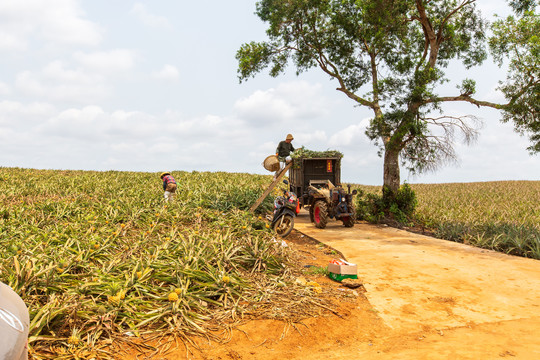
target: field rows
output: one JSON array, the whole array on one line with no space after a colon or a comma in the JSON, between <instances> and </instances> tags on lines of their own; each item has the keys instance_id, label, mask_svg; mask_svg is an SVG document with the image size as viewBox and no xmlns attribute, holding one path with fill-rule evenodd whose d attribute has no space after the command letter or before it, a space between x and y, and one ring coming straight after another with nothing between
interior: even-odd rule
<instances>
[{"instance_id":1,"label":"field rows","mask_svg":"<svg viewBox=\"0 0 540 360\"><path fill-rule=\"evenodd\" d=\"M150 173L55 171L0 168L0 281L8 284L23 298L30 310L30 352L34 359L108 358L113 357L110 346L147 334L175 334L185 337L190 334L214 336L210 331L250 316L294 319L310 313L315 307L305 305L319 302L315 288L296 284L287 266L289 255L287 248L282 247L260 216L244 211L256 200L271 177L240 174L175 172L180 189L173 204L164 205L160 176ZM269 198L262 206L263 211L273 205Z\"/></svg>"},{"instance_id":2,"label":"field rows","mask_svg":"<svg viewBox=\"0 0 540 360\"><path fill-rule=\"evenodd\" d=\"M540 181L499 181L495 182L433 184L413 184L409 186L415 191L418 202L416 210L416 223L430 231L440 238L467 243L477 246L516 255L540 259ZM380 187L368 186L357 186L366 192L380 193Z\"/></svg>"}]
</instances>

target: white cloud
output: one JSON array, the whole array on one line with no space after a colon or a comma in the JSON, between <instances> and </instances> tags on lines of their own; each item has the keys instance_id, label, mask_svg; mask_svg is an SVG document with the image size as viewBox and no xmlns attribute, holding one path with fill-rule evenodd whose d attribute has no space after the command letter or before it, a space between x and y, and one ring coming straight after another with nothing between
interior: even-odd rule
<instances>
[{"instance_id":1,"label":"white cloud","mask_svg":"<svg viewBox=\"0 0 540 360\"><path fill-rule=\"evenodd\" d=\"M212 115L206 115L202 117L197 117L186 119L179 117L169 115L166 124L166 129L174 136L188 139L191 141L200 141L209 138L215 139L229 144L233 144L237 141L242 141L247 136L249 132L242 121L233 117L223 117Z\"/></svg>"},{"instance_id":2,"label":"white cloud","mask_svg":"<svg viewBox=\"0 0 540 360\"><path fill-rule=\"evenodd\" d=\"M505 98L503 93L499 90L497 90L497 86L494 86L488 90L484 95L485 101L488 101L496 103L503 104L507 102Z\"/></svg>"},{"instance_id":3,"label":"white cloud","mask_svg":"<svg viewBox=\"0 0 540 360\"><path fill-rule=\"evenodd\" d=\"M162 130L161 125L164 125L155 116L144 112L118 110L106 116L106 135L113 139L132 138L138 141L140 139L145 139L160 135Z\"/></svg>"},{"instance_id":4,"label":"white cloud","mask_svg":"<svg viewBox=\"0 0 540 360\"><path fill-rule=\"evenodd\" d=\"M272 154L274 153L277 146L277 143L273 141L265 141L258 144L257 143L256 149L260 150L264 152L264 154Z\"/></svg>"},{"instance_id":5,"label":"white cloud","mask_svg":"<svg viewBox=\"0 0 540 360\"><path fill-rule=\"evenodd\" d=\"M9 94L11 93L11 89L9 85L5 83L0 81L0 96L10 95Z\"/></svg>"},{"instance_id":6,"label":"white cloud","mask_svg":"<svg viewBox=\"0 0 540 360\"><path fill-rule=\"evenodd\" d=\"M14 35L5 31L6 30L0 30L0 51L11 52L17 52L21 51L26 50L27 46L26 42Z\"/></svg>"},{"instance_id":7,"label":"white cloud","mask_svg":"<svg viewBox=\"0 0 540 360\"><path fill-rule=\"evenodd\" d=\"M44 135L57 138L76 138L82 141L92 142L99 141L114 144L114 149L121 149L118 144L145 144L146 150L155 153L164 153L177 148L179 142L187 146L197 147L202 143L208 144L205 139L214 139L210 144L222 144L229 141L234 142L244 138L246 134L240 121L233 118L225 118L210 115L198 118L183 119L177 115L167 114L158 117L142 112L120 110L108 112L97 106L87 106L80 109L74 108L68 109L50 117L43 123L30 131L34 130Z\"/></svg>"},{"instance_id":8,"label":"white cloud","mask_svg":"<svg viewBox=\"0 0 540 360\"><path fill-rule=\"evenodd\" d=\"M469 146L459 143L455 144L455 149L460 161L443 167L434 173L421 174L414 177L409 176L410 180L419 183L473 182L477 181L514 180L522 179L537 180L539 175L538 170L538 156L529 156L525 150L530 144L527 138L519 135L513 129L513 125L499 122L496 118L491 117L486 122L486 126L481 132L477 142Z\"/></svg>"},{"instance_id":9,"label":"white cloud","mask_svg":"<svg viewBox=\"0 0 540 360\"><path fill-rule=\"evenodd\" d=\"M41 26L41 33L44 38L52 42L58 42L76 45L87 45L94 46L99 44L102 39L102 34L101 30L97 24L82 18L83 13L76 1L68 0L57 0L53 2L49 1L46 2L44 12L40 16L45 20Z\"/></svg>"},{"instance_id":10,"label":"white cloud","mask_svg":"<svg viewBox=\"0 0 540 360\"><path fill-rule=\"evenodd\" d=\"M80 103L95 103L107 97L112 91L113 81L133 68L135 64L135 52L128 50L119 49L106 52L100 52L88 53L78 52L73 55L74 60L78 63L77 67L64 61L56 60L48 63L39 71L23 71L17 74L15 80L15 88L24 95L43 99L50 101L64 101ZM2 88L0 85L0 93Z\"/></svg>"},{"instance_id":11,"label":"white cloud","mask_svg":"<svg viewBox=\"0 0 540 360\"><path fill-rule=\"evenodd\" d=\"M368 125L369 125L370 119L366 118L359 123L354 125L349 126L331 136L329 140L329 146L347 146L352 144L360 139L366 139L365 131Z\"/></svg>"},{"instance_id":12,"label":"white cloud","mask_svg":"<svg viewBox=\"0 0 540 360\"><path fill-rule=\"evenodd\" d=\"M96 24L86 19L78 1L72 0L51 0L47 1L31 0L20 0L16 1L4 1L0 2L0 46L0 51L19 51L27 49L34 38L40 41L44 41L49 44L54 44L94 46L101 42L103 30Z\"/></svg>"},{"instance_id":13,"label":"white cloud","mask_svg":"<svg viewBox=\"0 0 540 360\"><path fill-rule=\"evenodd\" d=\"M144 4L140 3L136 3L131 9L131 13L133 14L144 24L151 27L168 28L172 28L171 24L167 18L163 16L155 15L150 13Z\"/></svg>"},{"instance_id":14,"label":"white cloud","mask_svg":"<svg viewBox=\"0 0 540 360\"><path fill-rule=\"evenodd\" d=\"M328 141L328 137L325 131L319 130L309 133L303 132L295 136L295 140L294 141L298 144L302 144L309 148L313 149L320 150L319 146L315 147L314 146L324 144L326 145Z\"/></svg>"},{"instance_id":15,"label":"white cloud","mask_svg":"<svg viewBox=\"0 0 540 360\"><path fill-rule=\"evenodd\" d=\"M166 80L177 80L179 77L179 71L174 65L165 64L162 69L158 71L153 73L153 77L157 79Z\"/></svg>"},{"instance_id":16,"label":"white cloud","mask_svg":"<svg viewBox=\"0 0 540 360\"><path fill-rule=\"evenodd\" d=\"M57 115L52 117L43 125L38 128L39 132L50 136L64 138L77 138L81 140L90 142L99 141L114 143L118 142L124 143L129 139L133 142L139 142L143 139L149 139L161 135L162 131L160 122L153 116L142 112L118 110L111 113L105 112L100 106L87 106L80 109L73 108L63 111Z\"/></svg>"},{"instance_id":17,"label":"white cloud","mask_svg":"<svg viewBox=\"0 0 540 360\"><path fill-rule=\"evenodd\" d=\"M6 114L6 119L12 119L6 122L0 116L0 138L10 137L3 145L10 148L19 143L25 143L25 150L36 154L30 158L23 152L13 151L9 154L0 152L0 162L6 166L17 166L47 168L66 168L106 170L110 168L129 170L145 169L150 171L159 169L224 170L244 171L249 150L257 145L258 139L251 137L241 121L233 117L225 117L210 115L186 119L177 113L170 112L157 116L142 112L120 110L109 112L98 106L88 106L80 108L71 108L59 112L43 104L27 104L5 101L0 103L0 113ZM26 121L33 113L39 114L39 121ZM263 160L256 160L257 165Z\"/></svg>"},{"instance_id":18,"label":"white cloud","mask_svg":"<svg viewBox=\"0 0 540 360\"><path fill-rule=\"evenodd\" d=\"M76 52L72 57L85 68L102 73L115 73L130 70L135 66L136 59L136 55L135 51L126 49L117 49L109 51L103 51L90 53Z\"/></svg>"},{"instance_id":19,"label":"white cloud","mask_svg":"<svg viewBox=\"0 0 540 360\"><path fill-rule=\"evenodd\" d=\"M481 1L476 3L476 7L482 12L482 14L490 20L492 20L491 17L494 13L500 16L507 16L510 12L510 8L505 2L499 1Z\"/></svg>"},{"instance_id":20,"label":"white cloud","mask_svg":"<svg viewBox=\"0 0 540 360\"><path fill-rule=\"evenodd\" d=\"M311 121L321 117L328 113L327 106L327 102L322 94L322 86L319 84L311 84L305 81L292 81L294 82L282 83L276 88L271 88L267 90L258 90L246 98L241 99L235 102L234 109L237 116L248 121L253 125L262 125L275 126L276 124L293 120L297 121L309 119Z\"/></svg>"},{"instance_id":21,"label":"white cloud","mask_svg":"<svg viewBox=\"0 0 540 360\"><path fill-rule=\"evenodd\" d=\"M149 147L148 151L153 154L164 154L169 153L176 152L180 150L180 147L178 143L169 138L166 138L162 140L157 140L158 142L153 145Z\"/></svg>"},{"instance_id":22,"label":"white cloud","mask_svg":"<svg viewBox=\"0 0 540 360\"><path fill-rule=\"evenodd\" d=\"M117 143L112 143L110 147L113 151L120 153L122 153L129 156L131 153L138 151L136 150L143 151L144 149L144 143L140 142L115 142Z\"/></svg>"},{"instance_id":23,"label":"white cloud","mask_svg":"<svg viewBox=\"0 0 540 360\"><path fill-rule=\"evenodd\" d=\"M46 65L43 69L42 74L44 78L57 81L61 83L64 82L91 82L90 76L85 75L83 71L78 70L74 70L68 69L66 64L61 61L57 60L50 63Z\"/></svg>"},{"instance_id":24,"label":"white cloud","mask_svg":"<svg viewBox=\"0 0 540 360\"><path fill-rule=\"evenodd\" d=\"M44 135L60 138L75 138L82 140L94 141L99 138L103 131L104 126L109 122L105 115L101 108L97 106L88 106L80 110L78 109L68 109L52 117L44 124L37 128L38 132Z\"/></svg>"},{"instance_id":25,"label":"white cloud","mask_svg":"<svg viewBox=\"0 0 540 360\"><path fill-rule=\"evenodd\" d=\"M92 74L80 69L73 70L68 68L67 65L60 61L53 61L45 66L40 72L36 73L29 71L24 71L16 75L15 85L18 90L24 94L30 96L43 99L59 101L89 102L93 102L106 97L109 91L106 84L106 78L98 74Z\"/></svg>"},{"instance_id":26,"label":"white cloud","mask_svg":"<svg viewBox=\"0 0 540 360\"><path fill-rule=\"evenodd\" d=\"M55 109L53 105L46 103L33 103L25 104L18 101L0 101L0 124L7 124L11 127L24 129L30 126L34 123L38 123L55 113Z\"/></svg>"},{"instance_id":27,"label":"white cloud","mask_svg":"<svg viewBox=\"0 0 540 360\"><path fill-rule=\"evenodd\" d=\"M235 108L239 116L258 123L264 123L268 121L281 122L283 119L291 116L292 109L285 99L282 99L276 96L274 88L265 91L259 90L254 93L247 98L236 101Z\"/></svg>"}]
</instances>

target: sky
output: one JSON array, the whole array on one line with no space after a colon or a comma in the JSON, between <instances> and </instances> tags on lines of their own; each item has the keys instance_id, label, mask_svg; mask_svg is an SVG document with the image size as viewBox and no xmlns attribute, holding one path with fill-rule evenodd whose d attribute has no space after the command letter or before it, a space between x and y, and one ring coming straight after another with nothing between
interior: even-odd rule
<instances>
[{"instance_id":1,"label":"sky","mask_svg":"<svg viewBox=\"0 0 540 360\"><path fill-rule=\"evenodd\" d=\"M243 43L266 40L266 25L254 14L256 0L208 1L2 0L0 4L0 166L42 169L110 170L159 172L181 170L243 172L270 175L260 164L290 132L294 137L293 145L319 151L331 149L343 152L342 181L377 186L383 183L382 159L377 155L378 149L364 133L371 115L369 110L358 107L344 95L336 90L337 84L317 69L297 76L292 65L283 76L272 78L264 72L245 82L238 82L236 52ZM401 180L411 183L434 183L540 179L540 157L527 153L528 139L515 133L511 124L501 124L499 111L452 103L444 109L451 114L473 114L483 121L480 138L472 145L455 144L460 162L444 166L436 172L412 176L402 169ZM505 77L505 72L488 60L482 67L463 73L459 67L450 67L449 77L458 84L467 76L477 80L477 99L503 102L501 94L496 91L497 82ZM505 14L508 10L503 0L478 2L485 18L492 19L492 13ZM450 88L451 96L458 91Z\"/></svg>"}]
</instances>

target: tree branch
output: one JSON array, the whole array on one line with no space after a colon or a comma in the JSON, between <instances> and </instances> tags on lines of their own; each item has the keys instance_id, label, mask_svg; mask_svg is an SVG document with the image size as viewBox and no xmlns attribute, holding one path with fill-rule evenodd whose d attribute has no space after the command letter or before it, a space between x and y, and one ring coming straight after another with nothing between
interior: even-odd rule
<instances>
[{"instance_id":1,"label":"tree branch","mask_svg":"<svg viewBox=\"0 0 540 360\"><path fill-rule=\"evenodd\" d=\"M504 109L509 104L501 104L478 100L466 95L460 95L453 97L440 97L428 99L422 102L426 104L438 102L448 102L457 101L468 102L475 105L479 107L489 107L497 109Z\"/></svg>"},{"instance_id":2,"label":"tree branch","mask_svg":"<svg viewBox=\"0 0 540 360\"><path fill-rule=\"evenodd\" d=\"M430 51L429 62L430 67L433 68L435 66L438 54L438 44L437 37L435 33L432 25L426 13L426 10L422 0L416 0L416 4L419 15L419 20L424 30L425 35L429 44Z\"/></svg>"},{"instance_id":3,"label":"tree branch","mask_svg":"<svg viewBox=\"0 0 540 360\"><path fill-rule=\"evenodd\" d=\"M345 82L341 76L340 77L339 71L335 65L330 61L328 59L322 50L323 47L319 44L317 28L311 27L312 33L315 37L315 45L312 45L310 41L306 41L304 32L299 32L299 37L304 38L305 42L318 56L312 58L318 63L318 64L321 69L326 73L337 80L341 86L335 90L337 90L342 92L350 98L364 106L374 109L378 108L377 104L369 101L355 94L347 89Z\"/></svg>"},{"instance_id":4,"label":"tree branch","mask_svg":"<svg viewBox=\"0 0 540 360\"><path fill-rule=\"evenodd\" d=\"M338 80L342 86L335 89L342 92L350 98L354 100L364 106L368 107L372 109L375 109L375 104L353 93L346 88L342 83L343 81L338 76Z\"/></svg>"}]
</instances>

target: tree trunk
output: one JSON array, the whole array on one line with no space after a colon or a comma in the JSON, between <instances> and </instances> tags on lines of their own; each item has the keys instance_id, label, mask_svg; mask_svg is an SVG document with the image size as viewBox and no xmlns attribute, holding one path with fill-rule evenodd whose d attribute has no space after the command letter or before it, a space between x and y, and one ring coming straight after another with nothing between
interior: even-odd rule
<instances>
[{"instance_id":1,"label":"tree trunk","mask_svg":"<svg viewBox=\"0 0 540 360\"><path fill-rule=\"evenodd\" d=\"M395 196L399 188L400 184L399 152L400 154L400 150L391 149L390 150L388 146L385 151L384 158L384 186L388 187Z\"/></svg>"}]
</instances>

